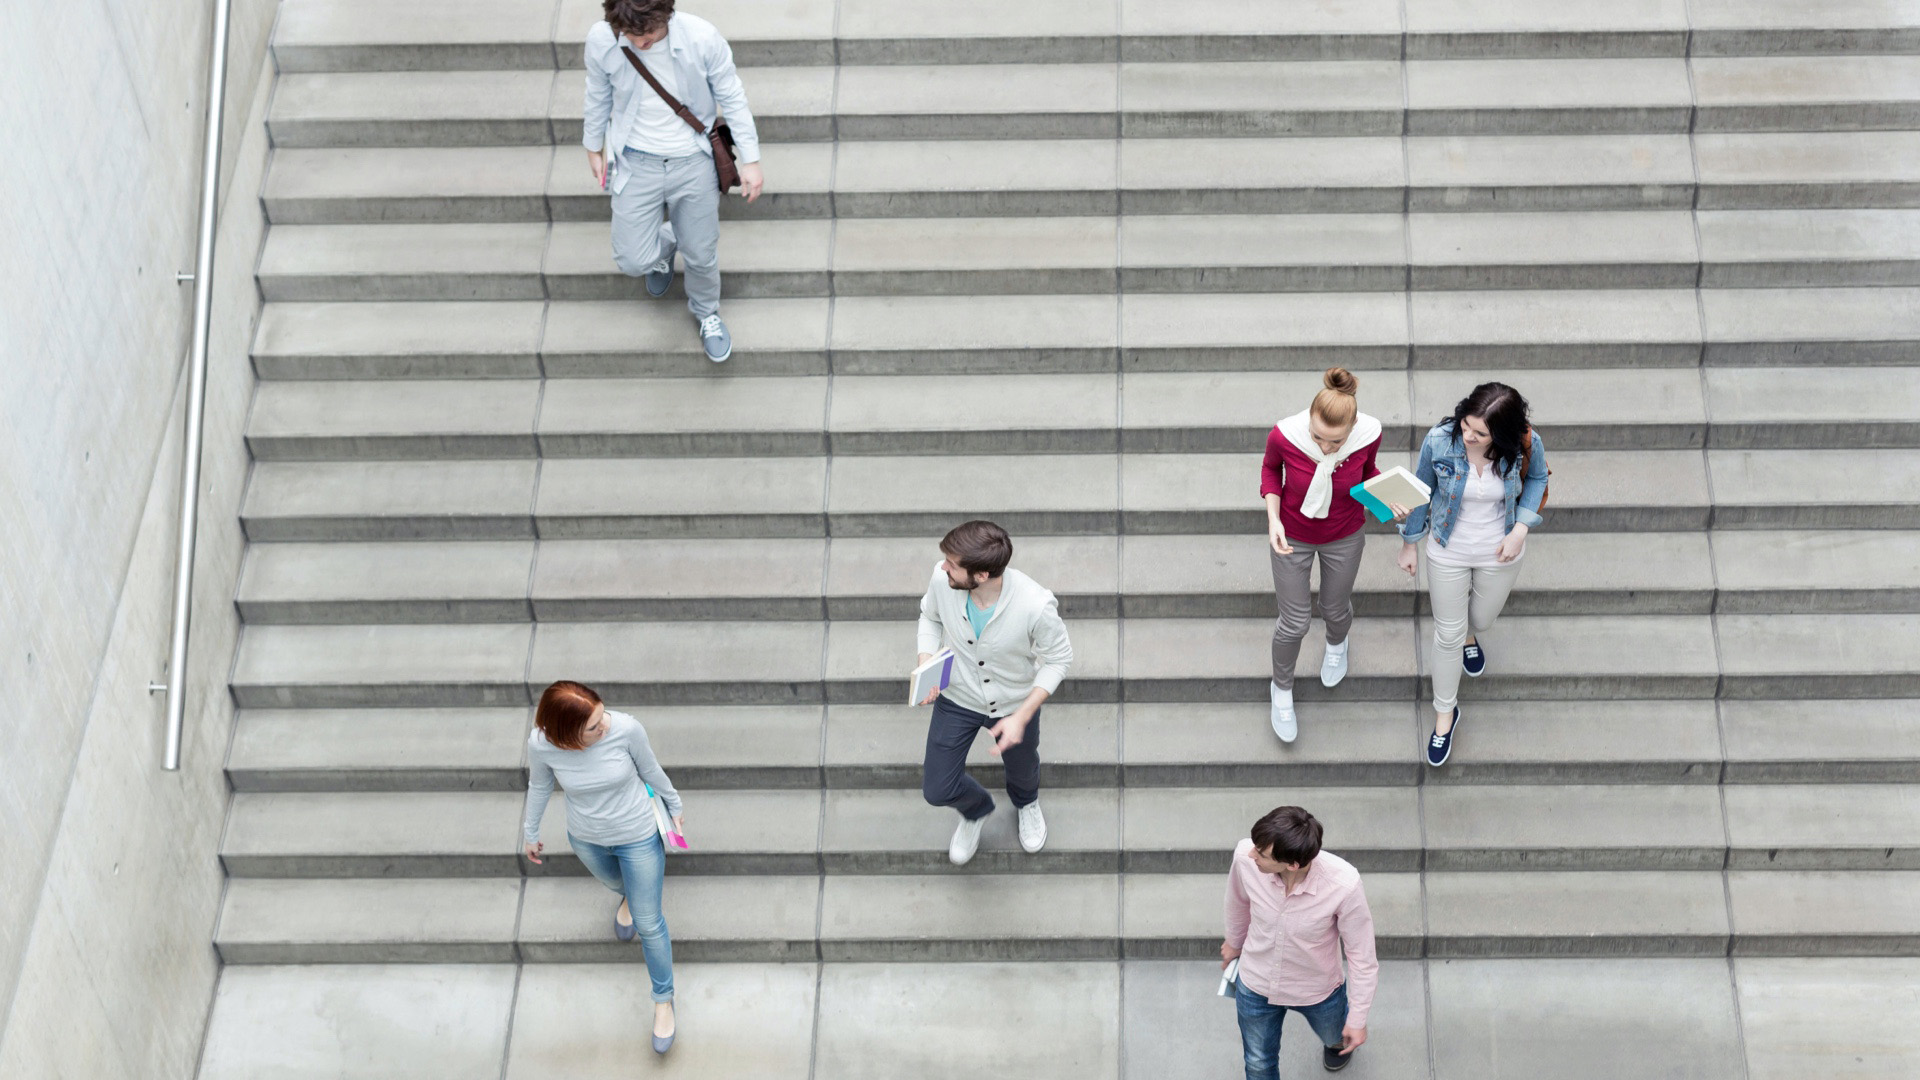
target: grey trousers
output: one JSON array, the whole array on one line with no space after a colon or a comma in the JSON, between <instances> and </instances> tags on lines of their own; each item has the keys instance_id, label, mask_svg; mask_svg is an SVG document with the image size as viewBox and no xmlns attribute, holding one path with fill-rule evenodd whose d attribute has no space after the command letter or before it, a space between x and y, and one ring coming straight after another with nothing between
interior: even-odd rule
<instances>
[{"instance_id":1,"label":"grey trousers","mask_svg":"<svg viewBox=\"0 0 1920 1080\"><path fill-rule=\"evenodd\" d=\"M1291 691L1302 639L1309 628L1312 608L1311 571L1316 555L1320 562L1320 606L1329 645L1346 641L1353 619L1352 595L1365 542L1364 530L1327 544L1315 545L1292 542L1292 555L1279 555L1269 548L1278 612L1272 643L1273 682L1282 689Z\"/></svg>"},{"instance_id":2,"label":"grey trousers","mask_svg":"<svg viewBox=\"0 0 1920 1080\"><path fill-rule=\"evenodd\" d=\"M1432 662L1433 705L1436 713L1449 713L1456 707L1459 686L1463 674L1462 655L1469 627L1476 636L1490 628L1501 612L1518 577L1523 559L1489 568L1469 568L1438 565L1429 559L1426 566L1434 630Z\"/></svg>"},{"instance_id":3,"label":"grey trousers","mask_svg":"<svg viewBox=\"0 0 1920 1080\"><path fill-rule=\"evenodd\" d=\"M612 247L615 264L625 275L644 276L658 262L680 254L689 309L697 319L717 313L721 290L718 256L720 195L712 159L701 153L668 158L629 149L617 165L628 174L623 189L612 196ZM662 221L663 208L671 224Z\"/></svg>"}]
</instances>

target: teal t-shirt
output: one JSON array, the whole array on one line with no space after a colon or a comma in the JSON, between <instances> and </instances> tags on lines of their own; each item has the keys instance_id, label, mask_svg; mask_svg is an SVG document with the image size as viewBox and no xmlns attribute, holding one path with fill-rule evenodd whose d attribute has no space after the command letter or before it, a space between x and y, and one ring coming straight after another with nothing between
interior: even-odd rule
<instances>
[{"instance_id":1,"label":"teal t-shirt","mask_svg":"<svg viewBox=\"0 0 1920 1080\"><path fill-rule=\"evenodd\" d=\"M997 604L983 610L978 607L972 595L968 595L965 607L967 617L974 633L975 640L979 639Z\"/></svg>"}]
</instances>

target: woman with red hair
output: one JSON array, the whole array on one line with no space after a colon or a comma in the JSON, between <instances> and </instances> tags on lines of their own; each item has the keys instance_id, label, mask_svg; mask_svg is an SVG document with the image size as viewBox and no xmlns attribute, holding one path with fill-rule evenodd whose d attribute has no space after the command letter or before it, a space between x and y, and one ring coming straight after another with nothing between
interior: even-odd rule
<instances>
[{"instance_id":1,"label":"woman with red hair","mask_svg":"<svg viewBox=\"0 0 1920 1080\"><path fill-rule=\"evenodd\" d=\"M653 1049L664 1054L674 1040L672 949L662 907L665 848L656 823L649 787L665 801L676 831L683 831L681 798L654 755L642 726L631 716L606 709L598 692L575 681L558 681L542 694L528 746L529 795L524 822L524 851L531 863L542 864L541 822L556 781L567 793L567 834L573 850L592 875L623 898L614 915L614 935L621 941L641 940L655 1007Z\"/></svg>"}]
</instances>

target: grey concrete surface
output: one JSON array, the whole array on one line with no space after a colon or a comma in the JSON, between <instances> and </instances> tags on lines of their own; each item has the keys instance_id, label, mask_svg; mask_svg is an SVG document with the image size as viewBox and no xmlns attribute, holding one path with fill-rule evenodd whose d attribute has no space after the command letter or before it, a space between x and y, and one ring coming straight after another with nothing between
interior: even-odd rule
<instances>
[{"instance_id":1,"label":"grey concrete surface","mask_svg":"<svg viewBox=\"0 0 1920 1080\"><path fill-rule=\"evenodd\" d=\"M1583 960L1455 960L1430 963L1428 973L1432 1007L1433 1075L1447 1078L1536 1076L1548 1072L1574 1077L1608 1077L1630 1072L1703 1079L1736 1075L1742 1066L1739 1030L1728 964L1719 959Z\"/></svg>"},{"instance_id":2,"label":"grey concrete surface","mask_svg":"<svg viewBox=\"0 0 1920 1080\"><path fill-rule=\"evenodd\" d=\"M1913 18L1865 0L1809 17L1782 4L1254 3L1212 0L1175 12L1132 0L984 7L800 0L775 11L714 0L762 123L770 195L723 202L727 306L740 351L724 369L705 361L678 299L650 305L606 257L607 205L577 151L580 36L599 13L593 0L467 10L473 23L435 37L443 4L398 14L290 0L273 172L258 189L273 227L256 277L270 304L256 341L250 575L237 597L250 627L233 683L245 711L230 755L229 910L218 945L237 968L360 961L518 961L506 1076L609 1073L1177 1075L1232 1066L1232 1031L1211 986L1226 846L1279 801L1318 808L1333 848L1363 866L1390 977L1360 1072L1439 1075L1733 1075L1763 1052L1736 1020L1743 966L1761 958L1913 955L1913 626L1904 475L1920 439L1906 377L1916 332ZM1422 766L1424 597L1381 529L1362 574L1353 674L1331 692L1317 683L1318 630L1303 649L1299 742L1278 745L1261 706L1271 612L1251 463L1273 421L1305 403L1328 363L1359 369L1391 463L1476 380L1499 377L1528 393L1553 456L1555 496L1446 770ZM1023 567L1059 593L1079 656L1045 724L1047 849L1020 853L1004 804L968 868L944 861L951 818L917 793L924 712L894 702L934 536L975 513L1013 525ZM527 701L560 674L585 677L641 717L686 796L694 849L671 859L667 891L689 1007L683 1047L659 1063L644 1049L639 953L611 938L611 897L568 850L562 796L548 808L544 867L514 852ZM697 1042L702 1002L740 1015ZM1005 773L977 741L970 765L995 790ZM1898 1042L1855 1054L1863 1071L1901 1060ZM781 994L764 1031L746 1032L761 994ZM1288 1065L1312 1068L1297 1026ZM366 1021L337 1013L348 1046Z\"/></svg>"}]
</instances>

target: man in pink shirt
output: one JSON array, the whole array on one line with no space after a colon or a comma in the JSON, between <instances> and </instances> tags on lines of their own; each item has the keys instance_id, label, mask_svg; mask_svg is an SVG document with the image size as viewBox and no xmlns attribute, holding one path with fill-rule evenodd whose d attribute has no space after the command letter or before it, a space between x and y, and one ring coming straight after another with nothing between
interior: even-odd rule
<instances>
[{"instance_id":1,"label":"man in pink shirt","mask_svg":"<svg viewBox=\"0 0 1920 1080\"><path fill-rule=\"evenodd\" d=\"M1224 966L1239 959L1235 988L1247 1080L1277 1080L1282 1023L1288 1009L1300 1012L1324 1045L1323 1063L1328 1072L1343 1069L1353 1051L1366 1041L1368 1015L1378 978L1373 922L1357 870L1345 860L1321 851L1322 825L1302 807L1282 806L1262 817L1234 850L1225 903L1226 937L1221 949ZM1350 978L1343 976L1341 953L1344 948Z\"/></svg>"}]
</instances>

